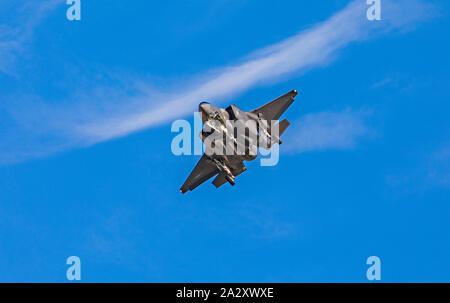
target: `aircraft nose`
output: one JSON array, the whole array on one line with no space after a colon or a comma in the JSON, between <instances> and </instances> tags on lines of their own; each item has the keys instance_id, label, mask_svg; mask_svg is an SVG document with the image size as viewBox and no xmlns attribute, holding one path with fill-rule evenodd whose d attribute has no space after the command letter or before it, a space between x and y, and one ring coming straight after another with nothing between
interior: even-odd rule
<instances>
[{"instance_id":1,"label":"aircraft nose","mask_svg":"<svg viewBox=\"0 0 450 303\"><path fill-rule=\"evenodd\" d=\"M211 103L205 102L201 102L199 105L199 111L201 111L202 105L208 105Z\"/></svg>"},{"instance_id":2,"label":"aircraft nose","mask_svg":"<svg viewBox=\"0 0 450 303\"><path fill-rule=\"evenodd\" d=\"M203 124L206 121L211 109L210 108L210 103L206 102L201 102L199 105L198 111L200 114L202 118Z\"/></svg>"}]
</instances>

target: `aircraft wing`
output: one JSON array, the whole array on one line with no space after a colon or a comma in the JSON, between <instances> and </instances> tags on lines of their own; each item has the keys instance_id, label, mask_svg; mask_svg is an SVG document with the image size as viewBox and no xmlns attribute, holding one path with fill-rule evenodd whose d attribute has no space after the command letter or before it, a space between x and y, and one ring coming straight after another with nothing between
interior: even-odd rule
<instances>
[{"instance_id":1,"label":"aircraft wing","mask_svg":"<svg viewBox=\"0 0 450 303\"><path fill-rule=\"evenodd\" d=\"M262 113L263 118L268 121L274 120L278 120L280 117L294 101L294 97L298 94L296 90L292 90L292 91L266 104L256 109L251 111L253 113L257 115Z\"/></svg>"},{"instance_id":2,"label":"aircraft wing","mask_svg":"<svg viewBox=\"0 0 450 303\"><path fill-rule=\"evenodd\" d=\"M185 193L190 190L194 189L207 180L219 173L219 170L215 164L204 154L199 161L183 185L180 189L180 192Z\"/></svg>"}]
</instances>

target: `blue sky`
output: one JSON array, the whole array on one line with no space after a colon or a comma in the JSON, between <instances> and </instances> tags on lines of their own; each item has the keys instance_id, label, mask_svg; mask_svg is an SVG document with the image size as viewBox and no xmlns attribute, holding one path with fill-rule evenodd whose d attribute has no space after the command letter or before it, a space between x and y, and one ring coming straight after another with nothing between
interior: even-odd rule
<instances>
[{"instance_id":1,"label":"blue sky","mask_svg":"<svg viewBox=\"0 0 450 303\"><path fill-rule=\"evenodd\" d=\"M366 282L366 259L373 255L381 257L383 282L448 281L450 242L449 234L450 146L449 102L450 72L450 25L448 1L382 1L382 21L370 22L365 19L365 1L279 1L265 4L260 1L158 1L82 0L82 21L67 21L65 1L4 1L0 2L0 282L66 282L66 257L78 255L82 263L82 282L134 281L138 282ZM171 122L182 117L191 120L199 102L207 100L222 107L233 103L248 111L295 88L300 93L285 116L293 123L284 136L279 165L261 168L257 161L247 163L248 170L237 178L237 185L216 188L208 182L183 196L178 190L200 156L174 156L171 151Z\"/></svg>"}]
</instances>

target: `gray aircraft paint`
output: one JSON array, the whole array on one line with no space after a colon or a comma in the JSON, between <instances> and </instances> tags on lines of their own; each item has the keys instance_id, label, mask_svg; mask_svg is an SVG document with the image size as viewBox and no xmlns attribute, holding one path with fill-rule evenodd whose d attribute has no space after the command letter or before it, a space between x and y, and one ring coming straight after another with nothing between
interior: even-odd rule
<instances>
[{"instance_id":1,"label":"gray aircraft paint","mask_svg":"<svg viewBox=\"0 0 450 303\"><path fill-rule=\"evenodd\" d=\"M292 91L252 111L246 112L235 105L231 105L224 109L215 106L206 102L199 103L199 111L203 124L203 128L199 135L205 145L205 152L179 191L184 193L197 187L209 179L217 175L212 183L218 188L227 182L235 186L235 177L247 170L243 161L253 161L257 156L258 148L270 149L274 143L281 144L280 136L286 130L290 123L285 119L280 122L277 121L281 116L294 101L297 91Z\"/></svg>"}]
</instances>

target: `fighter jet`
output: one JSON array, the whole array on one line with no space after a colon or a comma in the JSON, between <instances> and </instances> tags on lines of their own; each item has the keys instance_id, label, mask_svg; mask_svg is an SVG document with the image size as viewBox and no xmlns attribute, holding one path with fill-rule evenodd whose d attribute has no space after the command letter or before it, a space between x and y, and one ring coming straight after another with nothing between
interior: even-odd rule
<instances>
[{"instance_id":1,"label":"fighter jet","mask_svg":"<svg viewBox=\"0 0 450 303\"><path fill-rule=\"evenodd\" d=\"M281 116L294 101L297 91L292 91L252 111L245 112L235 105L231 105L223 109L206 102L199 103L199 112L202 118L203 128L199 135L205 145L205 152L179 191L183 194L194 189L209 179L217 175L212 184L217 188L227 183L235 186L235 177L247 170L243 161L253 161L257 156L257 151L260 147L270 149L275 143L282 144L280 137L290 124L287 119L277 122Z\"/></svg>"}]
</instances>

